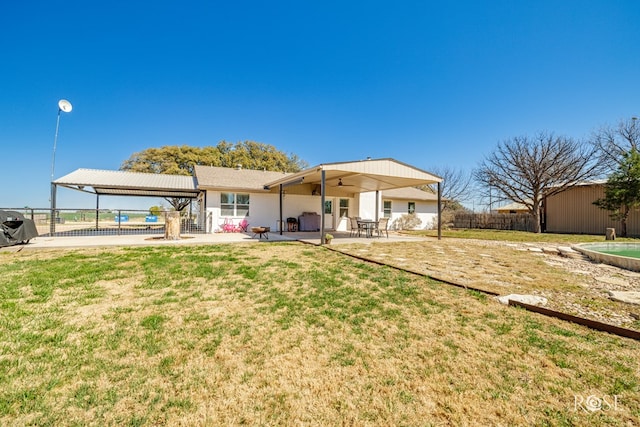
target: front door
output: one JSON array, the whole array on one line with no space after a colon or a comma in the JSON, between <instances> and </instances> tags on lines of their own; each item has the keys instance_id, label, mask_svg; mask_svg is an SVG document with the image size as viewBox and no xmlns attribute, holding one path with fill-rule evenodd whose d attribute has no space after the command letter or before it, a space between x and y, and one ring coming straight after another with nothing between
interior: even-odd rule
<instances>
[{"instance_id":1,"label":"front door","mask_svg":"<svg viewBox=\"0 0 640 427\"><path fill-rule=\"evenodd\" d=\"M325 228L329 230L333 230L335 226L334 219L334 199L325 199L324 214Z\"/></svg>"}]
</instances>

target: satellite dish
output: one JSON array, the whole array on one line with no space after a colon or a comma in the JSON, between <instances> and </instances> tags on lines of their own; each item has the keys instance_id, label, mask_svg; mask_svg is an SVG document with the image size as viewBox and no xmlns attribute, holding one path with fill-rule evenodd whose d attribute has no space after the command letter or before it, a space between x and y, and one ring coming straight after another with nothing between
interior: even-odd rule
<instances>
[{"instance_id":1,"label":"satellite dish","mask_svg":"<svg viewBox=\"0 0 640 427\"><path fill-rule=\"evenodd\" d=\"M60 110L66 113L71 112L73 107L72 108L72 104L68 101L64 99L61 99L58 104Z\"/></svg>"}]
</instances>

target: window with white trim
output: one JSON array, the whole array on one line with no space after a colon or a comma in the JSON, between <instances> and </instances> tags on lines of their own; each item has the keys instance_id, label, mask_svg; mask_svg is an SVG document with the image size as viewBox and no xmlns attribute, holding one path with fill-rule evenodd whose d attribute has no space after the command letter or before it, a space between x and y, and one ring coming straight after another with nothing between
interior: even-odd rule
<instances>
[{"instance_id":1,"label":"window with white trim","mask_svg":"<svg viewBox=\"0 0 640 427\"><path fill-rule=\"evenodd\" d=\"M408 202L408 214L414 214L415 212L415 202Z\"/></svg>"},{"instance_id":2,"label":"window with white trim","mask_svg":"<svg viewBox=\"0 0 640 427\"><path fill-rule=\"evenodd\" d=\"M250 195L242 193L221 193L220 205L221 209L221 216L226 217L242 217L249 216L249 211Z\"/></svg>"},{"instance_id":3,"label":"window with white trim","mask_svg":"<svg viewBox=\"0 0 640 427\"><path fill-rule=\"evenodd\" d=\"M342 217L348 217L349 205L349 199L340 199L339 202L339 216Z\"/></svg>"},{"instance_id":4,"label":"window with white trim","mask_svg":"<svg viewBox=\"0 0 640 427\"><path fill-rule=\"evenodd\" d=\"M383 203L383 217L388 218L392 217L391 216L392 210L392 202L389 200L384 200Z\"/></svg>"}]
</instances>

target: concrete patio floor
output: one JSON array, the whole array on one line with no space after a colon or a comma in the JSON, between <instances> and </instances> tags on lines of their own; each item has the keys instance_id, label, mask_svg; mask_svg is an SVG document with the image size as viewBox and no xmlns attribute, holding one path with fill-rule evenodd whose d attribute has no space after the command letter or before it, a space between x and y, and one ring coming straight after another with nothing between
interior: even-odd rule
<instances>
[{"instance_id":1,"label":"concrete patio floor","mask_svg":"<svg viewBox=\"0 0 640 427\"><path fill-rule=\"evenodd\" d=\"M263 243L283 241L301 241L312 244L320 244L319 232L283 232L282 236L279 232L269 232L268 239L264 238L260 239L251 232L246 233L183 234L179 240L166 240L156 234L101 236L69 236L60 237L40 236L32 239L28 244L2 247L0 251L12 251L57 248L93 247L163 245L206 244L238 243L242 242ZM389 242L434 240L403 235L391 232L388 237L351 237L349 232L334 232L329 232L334 236L331 245L354 243L369 244L375 242L383 243Z\"/></svg>"}]
</instances>

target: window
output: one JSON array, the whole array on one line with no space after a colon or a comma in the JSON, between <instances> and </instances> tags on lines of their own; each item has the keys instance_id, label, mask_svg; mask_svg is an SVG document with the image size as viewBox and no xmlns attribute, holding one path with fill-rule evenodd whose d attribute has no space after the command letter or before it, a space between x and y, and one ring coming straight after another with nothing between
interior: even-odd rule
<instances>
[{"instance_id":1,"label":"window","mask_svg":"<svg viewBox=\"0 0 640 427\"><path fill-rule=\"evenodd\" d=\"M221 216L249 216L249 204L250 198L249 194L233 193L221 193L221 203L220 201L221 209Z\"/></svg>"},{"instance_id":2,"label":"window","mask_svg":"<svg viewBox=\"0 0 640 427\"><path fill-rule=\"evenodd\" d=\"M332 214L333 212L333 205L331 200L327 200L325 201L324 212L326 214Z\"/></svg>"},{"instance_id":3,"label":"window","mask_svg":"<svg viewBox=\"0 0 640 427\"><path fill-rule=\"evenodd\" d=\"M415 212L415 202L408 202L408 213L410 214L414 214Z\"/></svg>"},{"instance_id":4,"label":"window","mask_svg":"<svg viewBox=\"0 0 640 427\"><path fill-rule=\"evenodd\" d=\"M349 205L349 200L347 199L340 199L339 202L339 216L342 217L348 217Z\"/></svg>"},{"instance_id":5,"label":"window","mask_svg":"<svg viewBox=\"0 0 640 427\"><path fill-rule=\"evenodd\" d=\"M392 217L391 216L392 210L392 203L390 200L386 200L384 201L383 202L383 217L388 218Z\"/></svg>"}]
</instances>

